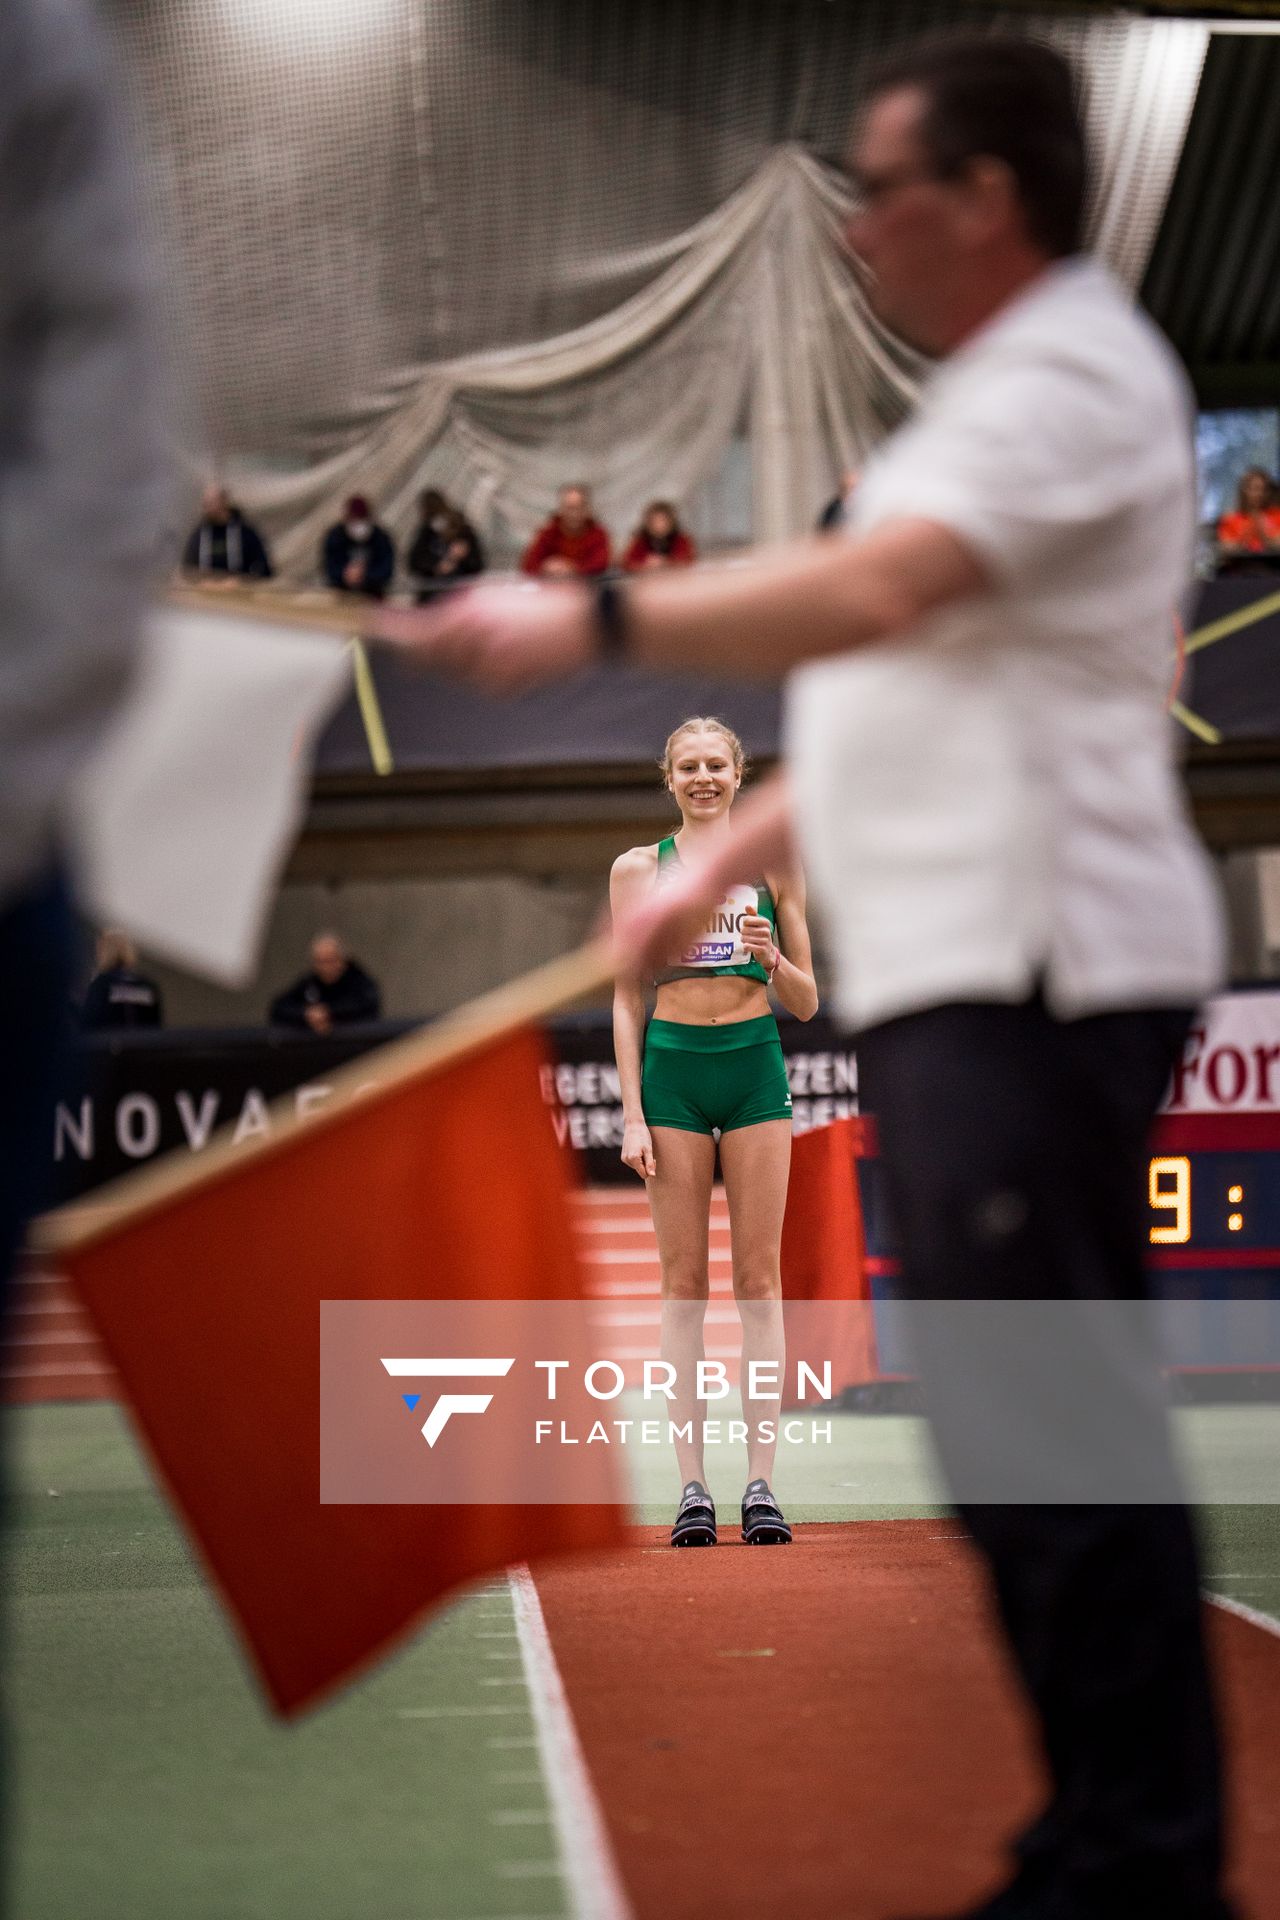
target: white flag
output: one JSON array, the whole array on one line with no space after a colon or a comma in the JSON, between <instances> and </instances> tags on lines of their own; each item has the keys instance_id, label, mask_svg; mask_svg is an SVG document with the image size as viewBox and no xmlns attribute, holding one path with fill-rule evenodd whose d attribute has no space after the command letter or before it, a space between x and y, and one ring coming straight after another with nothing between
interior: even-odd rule
<instances>
[{"instance_id":1,"label":"white flag","mask_svg":"<svg viewBox=\"0 0 1280 1920\"><path fill-rule=\"evenodd\" d=\"M247 984L255 973L263 929L279 875L301 822L315 736L349 683L350 663L346 644L334 635L283 630L245 617L160 607L150 621L135 693L78 783L70 807L70 836L82 906L103 925L118 926L158 954L231 987Z\"/></svg>"}]
</instances>

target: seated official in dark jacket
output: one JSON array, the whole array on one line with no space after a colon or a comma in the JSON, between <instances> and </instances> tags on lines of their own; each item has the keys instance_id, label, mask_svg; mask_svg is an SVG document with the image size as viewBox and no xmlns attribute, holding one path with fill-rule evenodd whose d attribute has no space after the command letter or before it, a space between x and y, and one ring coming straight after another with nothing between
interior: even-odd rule
<instances>
[{"instance_id":1,"label":"seated official in dark jacket","mask_svg":"<svg viewBox=\"0 0 1280 1920\"><path fill-rule=\"evenodd\" d=\"M264 540L220 486L206 489L202 501L202 517L189 536L183 555L182 566L185 573L200 581L238 579L264 579L272 577L273 569Z\"/></svg>"},{"instance_id":2,"label":"seated official in dark jacket","mask_svg":"<svg viewBox=\"0 0 1280 1920\"><path fill-rule=\"evenodd\" d=\"M82 1028L91 1032L160 1027L163 1023L163 1004L160 990L156 983L137 971L137 954L132 942L122 933L111 930L99 934L96 950L96 969L87 989L81 1015Z\"/></svg>"},{"instance_id":3,"label":"seated official in dark jacket","mask_svg":"<svg viewBox=\"0 0 1280 1920\"><path fill-rule=\"evenodd\" d=\"M328 1034L334 1026L378 1019L381 1009L380 991L375 981L349 956L339 937L328 933L316 936L310 947L312 970L273 1001L270 1011L271 1024Z\"/></svg>"},{"instance_id":4,"label":"seated official in dark jacket","mask_svg":"<svg viewBox=\"0 0 1280 1920\"><path fill-rule=\"evenodd\" d=\"M357 494L346 502L342 519L329 529L324 539L321 556L322 572L327 585L338 590L381 600L391 586L395 571L395 548L389 532L374 520L368 501Z\"/></svg>"},{"instance_id":5,"label":"seated official in dark jacket","mask_svg":"<svg viewBox=\"0 0 1280 1920\"><path fill-rule=\"evenodd\" d=\"M474 528L461 512L450 504L445 496L436 489L428 489L419 496L420 522L408 555L407 569L421 587L427 582L446 583L483 572L485 563L483 549ZM432 598L430 589L419 591L419 600Z\"/></svg>"}]
</instances>

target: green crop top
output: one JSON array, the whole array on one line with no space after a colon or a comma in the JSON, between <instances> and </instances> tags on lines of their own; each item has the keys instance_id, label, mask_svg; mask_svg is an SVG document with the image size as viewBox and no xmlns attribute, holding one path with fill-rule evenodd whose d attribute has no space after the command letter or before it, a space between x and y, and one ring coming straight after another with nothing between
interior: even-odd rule
<instances>
[{"instance_id":1,"label":"green crop top","mask_svg":"<svg viewBox=\"0 0 1280 1920\"><path fill-rule=\"evenodd\" d=\"M712 914L705 928L681 957L680 963L654 974L655 987L678 979L735 976L752 979L767 984L770 977L759 959L747 957L740 939L740 922L745 914L756 913L769 921L776 942L776 905L769 887L762 880L756 885L734 884ZM682 865L673 834L659 843L657 884Z\"/></svg>"}]
</instances>

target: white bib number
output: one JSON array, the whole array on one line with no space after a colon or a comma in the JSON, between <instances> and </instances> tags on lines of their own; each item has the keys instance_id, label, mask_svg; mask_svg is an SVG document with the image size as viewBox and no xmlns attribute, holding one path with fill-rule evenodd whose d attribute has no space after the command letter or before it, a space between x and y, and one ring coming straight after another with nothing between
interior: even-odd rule
<instances>
[{"instance_id":1,"label":"white bib number","mask_svg":"<svg viewBox=\"0 0 1280 1920\"><path fill-rule=\"evenodd\" d=\"M680 957L681 966L708 969L749 964L755 958L743 945L741 935L742 919L758 912L758 894L755 888L743 884L732 887L710 917L707 925Z\"/></svg>"}]
</instances>

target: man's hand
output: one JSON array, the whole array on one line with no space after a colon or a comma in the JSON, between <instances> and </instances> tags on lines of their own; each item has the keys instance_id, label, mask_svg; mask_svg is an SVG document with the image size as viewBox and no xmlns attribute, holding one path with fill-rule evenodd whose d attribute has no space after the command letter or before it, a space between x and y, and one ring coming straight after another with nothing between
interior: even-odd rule
<instances>
[{"instance_id":1,"label":"man's hand","mask_svg":"<svg viewBox=\"0 0 1280 1920\"><path fill-rule=\"evenodd\" d=\"M670 964L689 947L705 928L708 912L722 894L722 882L705 867L688 862L678 877L652 892L634 912L617 920L614 930L614 948L620 973L640 978Z\"/></svg>"},{"instance_id":2,"label":"man's hand","mask_svg":"<svg viewBox=\"0 0 1280 1920\"><path fill-rule=\"evenodd\" d=\"M317 1002L306 1006L304 1014L307 1024L318 1035L328 1035L332 1030L332 1017L328 1006L323 1002Z\"/></svg>"},{"instance_id":3,"label":"man's hand","mask_svg":"<svg viewBox=\"0 0 1280 1920\"><path fill-rule=\"evenodd\" d=\"M458 591L432 606L374 608L362 623L365 635L394 644L423 666L446 673L493 695L513 694L571 674L591 664L595 655L594 615L590 595L580 587L492 582Z\"/></svg>"}]
</instances>

